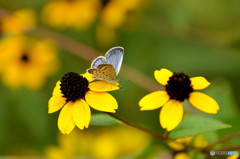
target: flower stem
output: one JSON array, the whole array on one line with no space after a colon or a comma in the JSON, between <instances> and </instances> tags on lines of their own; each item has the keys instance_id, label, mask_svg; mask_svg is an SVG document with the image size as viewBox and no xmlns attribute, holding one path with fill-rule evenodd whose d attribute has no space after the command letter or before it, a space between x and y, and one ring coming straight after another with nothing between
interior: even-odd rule
<instances>
[{"instance_id":1,"label":"flower stem","mask_svg":"<svg viewBox=\"0 0 240 159\"><path fill-rule=\"evenodd\" d=\"M239 131L235 133L227 136L218 140L217 141L212 143L207 146L210 147L211 147L215 145L226 141L238 136L240 136L240 131Z\"/></svg>"},{"instance_id":2,"label":"flower stem","mask_svg":"<svg viewBox=\"0 0 240 159\"><path fill-rule=\"evenodd\" d=\"M105 113L118 120L127 125L131 127L133 127L146 133L156 138L165 141L163 140L167 140L167 138L165 138L165 137L161 135L150 131L144 128L138 126L128 121L127 121L124 119L116 115L116 114L105 112Z\"/></svg>"}]
</instances>

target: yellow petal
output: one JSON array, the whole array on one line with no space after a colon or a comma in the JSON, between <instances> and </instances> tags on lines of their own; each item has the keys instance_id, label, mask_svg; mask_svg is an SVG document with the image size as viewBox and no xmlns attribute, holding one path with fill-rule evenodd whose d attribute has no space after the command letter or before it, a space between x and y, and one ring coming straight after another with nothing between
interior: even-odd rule
<instances>
[{"instance_id":1,"label":"yellow petal","mask_svg":"<svg viewBox=\"0 0 240 159\"><path fill-rule=\"evenodd\" d=\"M108 93L104 92L100 92L88 91L85 96L85 98L88 104L93 108L100 111L111 112L115 113L113 112L115 112L115 110L113 110L118 108L118 105L116 100L113 96Z\"/></svg>"},{"instance_id":2,"label":"yellow petal","mask_svg":"<svg viewBox=\"0 0 240 159\"><path fill-rule=\"evenodd\" d=\"M232 155L226 158L227 159L238 159L239 155L240 154L235 154L233 155Z\"/></svg>"},{"instance_id":3,"label":"yellow petal","mask_svg":"<svg viewBox=\"0 0 240 159\"><path fill-rule=\"evenodd\" d=\"M68 102L63 108L60 113L59 115L58 122L58 126L59 130L63 133L61 134L68 134L74 129L75 125L73 118L72 111L75 103L73 102Z\"/></svg>"},{"instance_id":4,"label":"yellow petal","mask_svg":"<svg viewBox=\"0 0 240 159\"><path fill-rule=\"evenodd\" d=\"M92 77L93 75L86 72L86 73L80 75L84 77L90 82L94 81L95 79Z\"/></svg>"},{"instance_id":5,"label":"yellow petal","mask_svg":"<svg viewBox=\"0 0 240 159\"><path fill-rule=\"evenodd\" d=\"M169 79L173 74L172 72L166 69L162 69L159 71L160 70L155 70L154 74L155 78L159 83L163 85L167 85L167 83Z\"/></svg>"},{"instance_id":6,"label":"yellow petal","mask_svg":"<svg viewBox=\"0 0 240 159\"><path fill-rule=\"evenodd\" d=\"M151 110L159 108L163 105L169 100L169 96L166 91L155 91L157 92L153 92L143 97L139 102L139 106L141 107L140 110Z\"/></svg>"},{"instance_id":7,"label":"yellow petal","mask_svg":"<svg viewBox=\"0 0 240 159\"><path fill-rule=\"evenodd\" d=\"M219 109L219 106L215 100L209 96L205 94L198 92L192 92L190 95L189 100L192 105L198 109L206 113L216 114Z\"/></svg>"},{"instance_id":8,"label":"yellow petal","mask_svg":"<svg viewBox=\"0 0 240 159\"><path fill-rule=\"evenodd\" d=\"M207 88L211 83L207 81L204 77L198 76L200 77L194 77L190 78L191 84L193 89L195 90L199 90Z\"/></svg>"},{"instance_id":9,"label":"yellow petal","mask_svg":"<svg viewBox=\"0 0 240 159\"><path fill-rule=\"evenodd\" d=\"M55 94L57 95L53 95L50 99L48 103L48 113L53 113L57 111L62 108L65 104L66 102L66 98L62 97L62 94Z\"/></svg>"},{"instance_id":10,"label":"yellow petal","mask_svg":"<svg viewBox=\"0 0 240 159\"><path fill-rule=\"evenodd\" d=\"M180 138L173 141L169 140L171 141L167 141L167 143L173 150L180 151L182 150L191 142L192 138L193 137L183 137L185 138Z\"/></svg>"},{"instance_id":11,"label":"yellow petal","mask_svg":"<svg viewBox=\"0 0 240 159\"><path fill-rule=\"evenodd\" d=\"M60 83L61 85L60 79L56 84L56 85L52 94L53 95L60 95L61 93L60 87L61 89Z\"/></svg>"},{"instance_id":12,"label":"yellow petal","mask_svg":"<svg viewBox=\"0 0 240 159\"><path fill-rule=\"evenodd\" d=\"M194 147L198 149L202 149L206 147L208 144L208 142L202 134L197 135L194 139L193 144Z\"/></svg>"},{"instance_id":13,"label":"yellow petal","mask_svg":"<svg viewBox=\"0 0 240 159\"><path fill-rule=\"evenodd\" d=\"M177 153L173 158L174 159L190 159L190 158L186 153L182 152L181 153Z\"/></svg>"},{"instance_id":14,"label":"yellow petal","mask_svg":"<svg viewBox=\"0 0 240 159\"><path fill-rule=\"evenodd\" d=\"M73 113L73 118L75 123L78 127L80 129L88 128L90 121L91 113L90 108L86 102L82 99L78 100L77 100L74 105L72 115Z\"/></svg>"},{"instance_id":15,"label":"yellow petal","mask_svg":"<svg viewBox=\"0 0 240 159\"><path fill-rule=\"evenodd\" d=\"M89 86L90 90L100 92L113 91L119 89L118 85L117 87L118 83L117 82L113 83L115 84L104 81L96 81L98 82L93 82L89 84Z\"/></svg>"},{"instance_id":16,"label":"yellow petal","mask_svg":"<svg viewBox=\"0 0 240 159\"><path fill-rule=\"evenodd\" d=\"M180 122L181 122L183 114L183 108L180 102L176 100L171 100L165 104L161 110L160 115L159 117L162 128L167 129L167 131L170 131L177 127Z\"/></svg>"}]
</instances>

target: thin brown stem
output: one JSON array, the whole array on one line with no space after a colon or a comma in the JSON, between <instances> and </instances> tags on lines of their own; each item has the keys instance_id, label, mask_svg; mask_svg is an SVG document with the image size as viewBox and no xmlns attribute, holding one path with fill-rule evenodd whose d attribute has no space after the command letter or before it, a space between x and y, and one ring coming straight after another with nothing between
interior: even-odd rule
<instances>
[{"instance_id":1,"label":"thin brown stem","mask_svg":"<svg viewBox=\"0 0 240 159\"><path fill-rule=\"evenodd\" d=\"M58 44L60 48L61 48L69 52L70 53L82 58L83 59L89 61L91 61L98 56L102 54L101 53L96 51L95 50L76 41L59 33L49 29L43 28L38 27L33 30L32 29L29 33L39 37L47 38L52 40Z\"/></svg>"},{"instance_id":2,"label":"thin brown stem","mask_svg":"<svg viewBox=\"0 0 240 159\"><path fill-rule=\"evenodd\" d=\"M150 131L144 128L138 126L128 121L127 121L124 119L120 117L115 114L106 112L106 114L107 114L116 119L127 125L131 127L133 127L146 133L154 137L164 141L165 140L167 140L167 138L165 138L165 137L161 135Z\"/></svg>"},{"instance_id":3,"label":"thin brown stem","mask_svg":"<svg viewBox=\"0 0 240 159\"><path fill-rule=\"evenodd\" d=\"M237 132L233 134L227 136L218 140L217 141L212 143L207 146L210 147L211 147L215 145L226 141L238 136L240 136L240 131L238 132Z\"/></svg>"}]
</instances>

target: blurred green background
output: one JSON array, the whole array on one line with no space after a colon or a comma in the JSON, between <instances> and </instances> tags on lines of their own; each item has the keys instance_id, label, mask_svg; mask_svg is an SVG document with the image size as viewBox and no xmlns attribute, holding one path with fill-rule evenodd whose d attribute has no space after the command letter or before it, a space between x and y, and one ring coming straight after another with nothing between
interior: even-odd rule
<instances>
[{"instance_id":1,"label":"blurred green background","mask_svg":"<svg viewBox=\"0 0 240 159\"><path fill-rule=\"evenodd\" d=\"M239 108L240 100L240 19L240 1L234 0L230 1L218 0L207 1L185 0L176 1L172 0L153 0L145 1L135 10L130 22L123 25L115 29L115 40L105 45L101 44L96 35L99 24L99 17L90 25L86 29L78 30L69 28L59 29L51 27L43 22L41 16L42 11L45 6L52 1L34 0L36 1L26 0L19 1L17 0L0 0L0 8L8 10L10 12L24 8L31 8L36 14L38 27L46 28L68 37L99 51L103 54L109 49L114 46L122 46L125 50L123 63L143 73L154 80L153 72L162 68L166 68L174 72L183 72L187 74L191 77L198 76L205 76L211 83L210 87L202 91L212 97L218 102L220 109L218 114L209 116L217 118L225 123L232 125L232 128L222 130L212 133L214 137L210 137L209 141L213 141L226 135L240 130ZM57 73L47 78L47 82L40 90L34 91L29 90L24 87L17 89L11 89L0 82L0 155L31 155L44 156L47 145L58 145L57 136L59 132L57 126L57 120L59 112L52 114L48 114L48 101L51 96L54 87L57 81L67 72L73 72L84 73L86 69L90 67L91 61L86 61L75 55L62 49L58 45L60 63L60 67ZM119 108L117 114L129 121L155 132L162 134L164 131L158 123L159 109L152 111L140 111L137 103L142 97L150 92L137 85L133 81L121 76L120 70L119 80L120 78L121 89L111 93L117 100L119 104ZM161 141L153 139L146 149L137 155L140 159L150 157L159 152L170 151L166 145ZM185 113L194 114L202 114L201 112L192 107L187 101L184 105ZM240 137L224 143L221 146L228 146L240 143ZM101 127L90 126L89 130L101 129ZM156 89L164 89L160 85ZM100 113L92 109L91 109L93 113Z\"/></svg>"}]
</instances>

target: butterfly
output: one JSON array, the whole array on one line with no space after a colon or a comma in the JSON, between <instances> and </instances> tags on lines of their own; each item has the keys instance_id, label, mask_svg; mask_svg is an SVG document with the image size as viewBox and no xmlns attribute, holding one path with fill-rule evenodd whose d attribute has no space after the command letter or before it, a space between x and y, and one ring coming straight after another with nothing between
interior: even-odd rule
<instances>
[{"instance_id":1,"label":"butterfly","mask_svg":"<svg viewBox=\"0 0 240 159\"><path fill-rule=\"evenodd\" d=\"M100 56L93 60L93 61L91 64L91 68L87 69L87 72L93 75L93 78L106 81L110 83L114 83L118 80L116 78L119 73L122 63L123 59L124 49L123 47L113 47L105 54L105 58L104 56Z\"/></svg>"}]
</instances>

